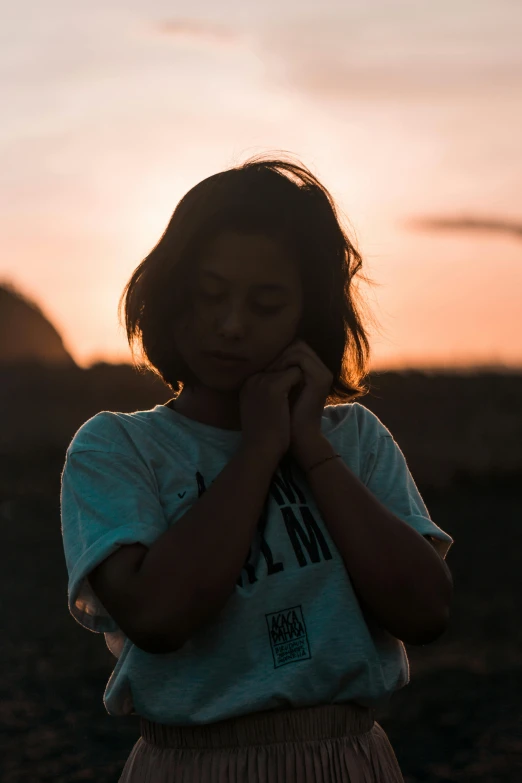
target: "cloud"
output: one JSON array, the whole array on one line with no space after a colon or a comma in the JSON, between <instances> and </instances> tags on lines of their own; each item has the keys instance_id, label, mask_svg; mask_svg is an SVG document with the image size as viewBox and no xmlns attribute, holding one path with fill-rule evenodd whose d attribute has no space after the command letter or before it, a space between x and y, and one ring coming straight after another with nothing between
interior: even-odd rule
<instances>
[{"instance_id":1,"label":"cloud","mask_svg":"<svg viewBox=\"0 0 522 783\"><path fill-rule=\"evenodd\" d=\"M445 102L453 98L509 90L519 92L522 81L522 59L519 38L514 31L522 20L522 9L500 24L497 15L466 15L453 13L453 4L449 2L441 10L436 3L431 11L419 13L412 6L411 13L391 13L385 2L369 0L359 5L346 4L337 11L305 15L292 19L291 24L282 24L279 18L271 24L260 25L256 30L255 41L270 76L278 83L284 82L291 89L313 97L339 101L352 97L394 101L398 97L415 100L439 98Z\"/></svg>"},{"instance_id":2,"label":"cloud","mask_svg":"<svg viewBox=\"0 0 522 783\"><path fill-rule=\"evenodd\" d=\"M415 230L423 230L440 231L453 230L499 232L514 234L518 237L522 239L522 222L516 222L509 220L492 219L468 217L452 218L443 217L427 218L416 218L408 221L407 225Z\"/></svg>"},{"instance_id":3,"label":"cloud","mask_svg":"<svg viewBox=\"0 0 522 783\"><path fill-rule=\"evenodd\" d=\"M237 30L227 26L193 19L179 18L161 20L154 25L154 30L161 35L176 38L190 39L204 42L226 44L232 44L238 42L241 37Z\"/></svg>"}]
</instances>

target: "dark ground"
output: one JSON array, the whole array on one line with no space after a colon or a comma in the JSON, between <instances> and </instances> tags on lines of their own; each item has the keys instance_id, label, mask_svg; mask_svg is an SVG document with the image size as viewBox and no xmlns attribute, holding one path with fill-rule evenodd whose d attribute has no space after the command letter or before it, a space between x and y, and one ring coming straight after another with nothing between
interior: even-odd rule
<instances>
[{"instance_id":1,"label":"dark ground","mask_svg":"<svg viewBox=\"0 0 522 783\"><path fill-rule=\"evenodd\" d=\"M480 396L469 379L430 379L391 373L379 379L379 398L363 398L360 402L375 410L403 447L415 479L430 471L430 443L439 443L434 470L444 480L444 453L456 455L452 445L458 444L463 465L471 464L475 472L460 469L444 487L417 483L434 521L456 540L447 560L456 584L450 626L440 640L422 647L407 646L411 669L411 683L393 696L388 708L377 715L397 755L406 783L522 783L522 594L520 573L522 528L522 462L519 457L522 429L522 402L520 378L485 378L487 392ZM89 633L75 622L67 609L67 578L59 519L59 479L68 440L83 421L99 410L133 410L146 408L173 396L132 377L137 392L129 399L129 371L99 368L88 372L60 375L59 394L68 394L67 420L60 438L49 446L45 426L54 434L63 408L51 384L40 383L37 406L28 407L36 387L13 376L0 385L1 411L10 411L0 420L0 530L3 538L0 601L0 783L30 783L88 781L115 783L139 734L138 717L116 718L107 715L101 697L115 664L102 635ZM427 435L437 398L448 412L454 403L466 414L473 442L449 425L447 437L440 434L444 416L436 432ZM498 425L484 424L483 404L496 413ZM408 393L417 406L407 403L407 416L399 415ZM401 431L401 421L413 423L411 435ZM485 474L486 458L499 469ZM114 383L114 373L121 373L121 393ZM21 418L13 419L18 404ZM481 461L469 462L476 452Z\"/></svg>"}]
</instances>

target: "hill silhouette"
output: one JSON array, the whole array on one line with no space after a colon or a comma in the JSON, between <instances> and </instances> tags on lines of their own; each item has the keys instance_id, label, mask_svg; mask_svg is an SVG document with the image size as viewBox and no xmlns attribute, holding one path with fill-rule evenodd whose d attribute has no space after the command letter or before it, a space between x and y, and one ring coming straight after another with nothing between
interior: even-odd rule
<instances>
[{"instance_id":1,"label":"hill silhouette","mask_svg":"<svg viewBox=\"0 0 522 783\"><path fill-rule=\"evenodd\" d=\"M62 338L57 330L43 313L39 306L19 291L11 283L3 282L0 286L0 364L17 364L21 362L36 362L51 366L76 367L75 362L64 346Z\"/></svg>"}]
</instances>

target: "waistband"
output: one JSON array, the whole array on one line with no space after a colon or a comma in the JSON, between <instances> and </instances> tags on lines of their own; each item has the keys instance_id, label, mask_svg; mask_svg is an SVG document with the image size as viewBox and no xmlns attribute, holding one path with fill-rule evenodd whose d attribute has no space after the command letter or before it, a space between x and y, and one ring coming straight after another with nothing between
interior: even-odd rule
<instances>
[{"instance_id":1,"label":"waistband","mask_svg":"<svg viewBox=\"0 0 522 783\"><path fill-rule=\"evenodd\" d=\"M285 742L315 740L340 737L365 733L372 729L375 721L375 710L351 702L341 704L333 704L281 710L272 710L253 713L212 723L187 726L175 725L153 722L140 715L140 729L142 738L147 742L158 747L208 749Z\"/></svg>"}]
</instances>

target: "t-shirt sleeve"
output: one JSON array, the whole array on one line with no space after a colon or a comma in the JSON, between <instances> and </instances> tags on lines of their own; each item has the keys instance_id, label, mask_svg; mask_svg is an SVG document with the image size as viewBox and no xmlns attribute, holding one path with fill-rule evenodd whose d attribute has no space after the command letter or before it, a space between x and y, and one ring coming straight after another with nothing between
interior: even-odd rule
<instances>
[{"instance_id":1,"label":"t-shirt sleeve","mask_svg":"<svg viewBox=\"0 0 522 783\"><path fill-rule=\"evenodd\" d=\"M422 535L431 537L436 550L444 560L455 540L432 521L408 467L403 453L391 434L381 434L377 438L367 460L363 480L365 484L381 503L398 517L410 525Z\"/></svg>"},{"instance_id":2,"label":"t-shirt sleeve","mask_svg":"<svg viewBox=\"0 0 522 783\"><path fill-rule=\"evenodd\" d=\"M68 609L76 621L93 632L113 633L118 630L118 626L94 593L87 577L94 567L104 560L121 545L139 542L148 547L169 527L159 500L154 474L134 451L127 453L115 450L113 446L108 450L86 448L84 437L82 447L68 449L61 479L61 527L68 578Z\"/></svg>"}]
</instances>

